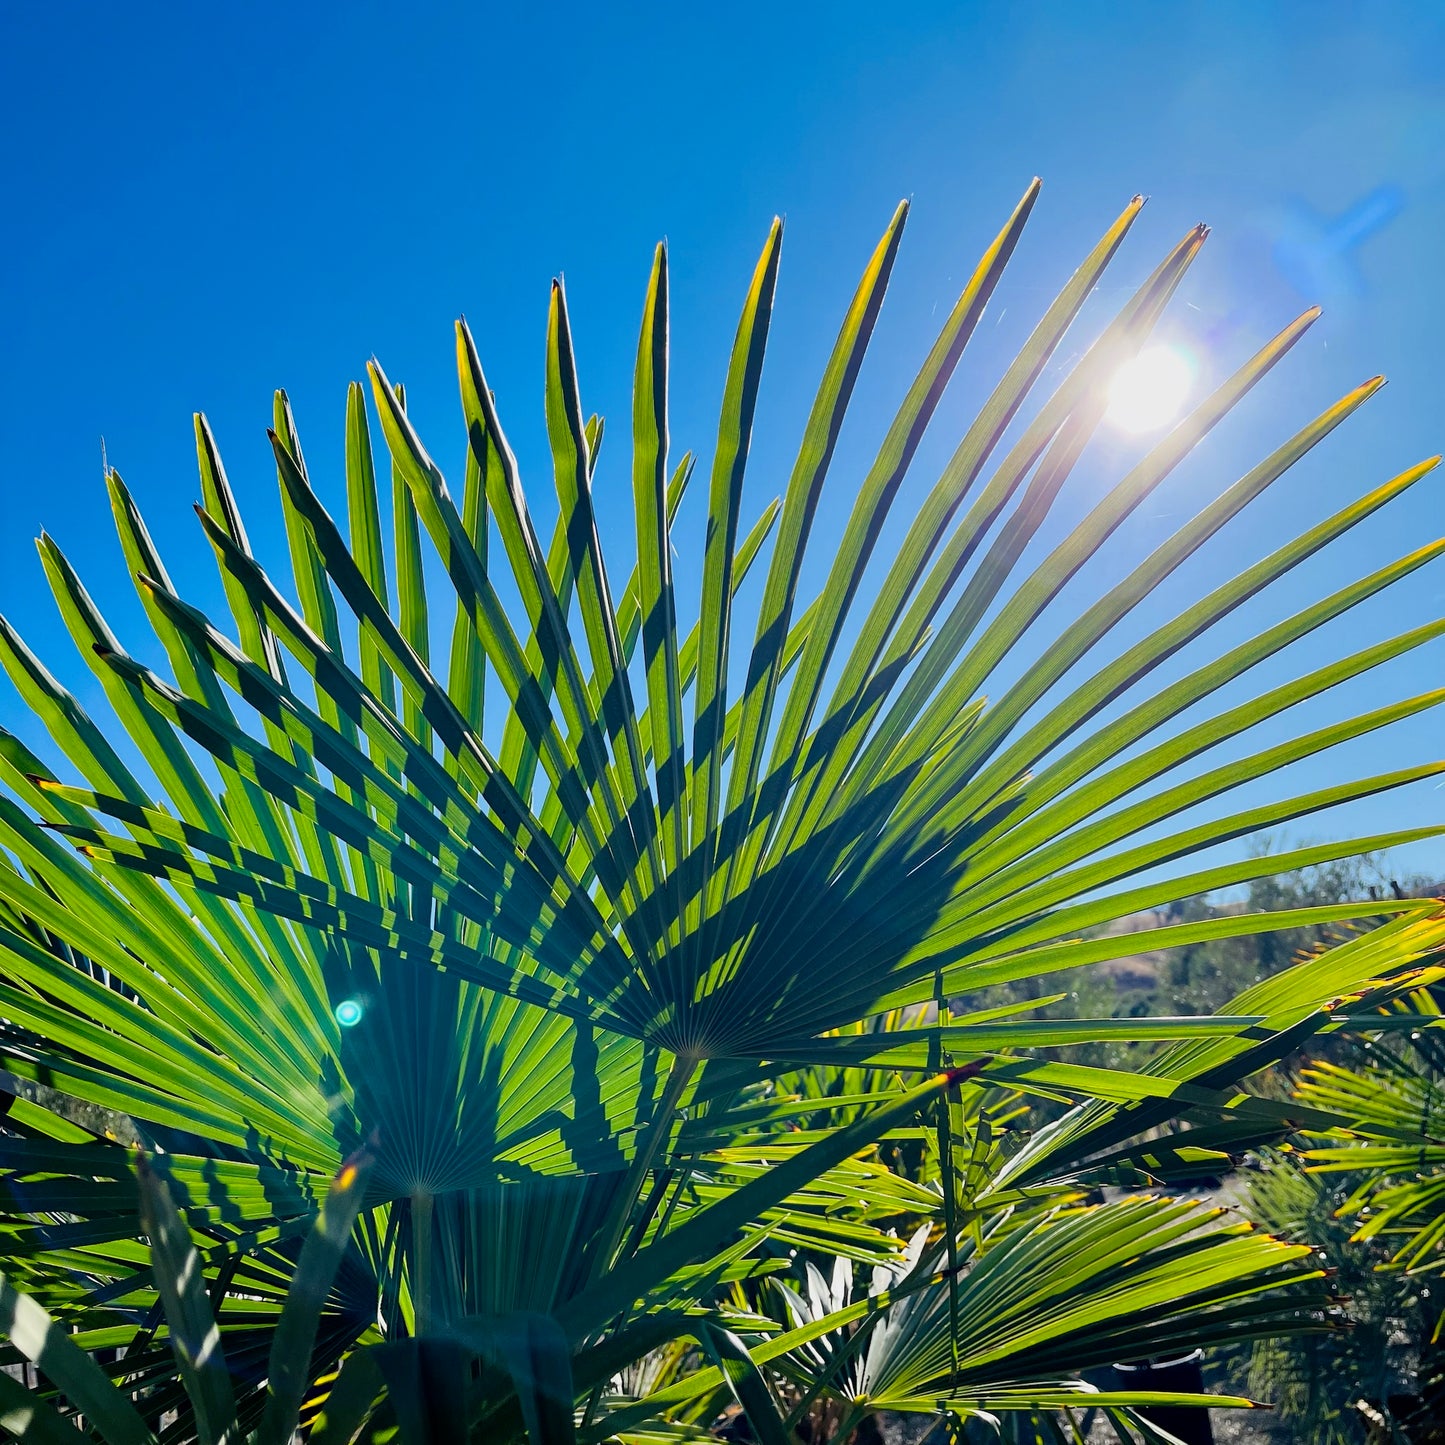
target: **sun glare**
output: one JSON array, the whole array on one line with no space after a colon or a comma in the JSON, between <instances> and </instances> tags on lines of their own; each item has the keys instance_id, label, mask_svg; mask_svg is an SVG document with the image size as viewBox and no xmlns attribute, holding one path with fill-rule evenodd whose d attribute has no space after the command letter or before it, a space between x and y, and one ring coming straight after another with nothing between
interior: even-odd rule
<instances>
[{"instance_id":1,"label":"sun glare","mask_svg":"<svg viewBox=\"0 0 1445 1445\"><path fill-rule=\"evenodd\" d=\"M1107 419L1122 431L1138 434L1159 430L1173 421L1181 411L1191 388L1194 368L1188 356L1176 347L1156 345L1145 349L1118 369L1109 383Z\"/></svg>"}]
</instances>

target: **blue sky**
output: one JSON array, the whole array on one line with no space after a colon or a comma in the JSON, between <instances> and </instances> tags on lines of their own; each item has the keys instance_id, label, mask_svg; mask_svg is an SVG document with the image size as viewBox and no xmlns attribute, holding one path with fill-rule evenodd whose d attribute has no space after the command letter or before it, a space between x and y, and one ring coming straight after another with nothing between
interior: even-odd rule
<instances>
[{"instance_id":1,"label":"blue sky","mask_svg":"<svg viewBox=\"0 0 1445 1445\"><path fill-rule=\"evenodd\" d=\"M667 236L673 269L674 446L710 451L726 353L747 275L775 211L787 221L780 297L752 477L758 504L780 488L811 392L851 287L898 197L914 207L895 280L817 530L819 557L939 319L1032 175L1046 183L1028 233L898 505L920 496L989 384L1078 259L1136 190L1152 199L1087 319L1098 321L1196 219L1215 227L1168 328L1217 379L1313 299L1328 313L1286 364L1117 539L1089 576L1106 582L1235 475L1353 384L1382 370L1392 385L1173 583L1159 603L1184 599L1445 443L1440 387L1444 303L1438 240L1445 218L1445 11L1435 4L540 6L313 4L298 6L10 6L0 50L7 197L0 220L7 404L0 419L0 608L88 701L94 691L53 617L30 539L46 526L132 643L138 618L102 501L101 442L134 491L184 593L207 605L220 597L188 504L197 495L189 413L208 412L264 558L279 557L273 470L264 436L274 385L289 389L322 494L338 497L343 390L373 352L407 386L420 429L445 467L461 456L449 324L467 314L541 512L549 489L539 399L548 280L566 274L586 406L615 420L598 487L604 514L623 519L625 422L639 309L653 243ZM1225 629L1229 640L1435 536L1439 485L1430 480ZM1283 676L1441 613L1445 573L1430 569L1278 665ZM1299 774L1301 787L1438 755L1439 723L1432 714ZM1307 826L1313 836L1437 822L1445 794L1428 785ZM1434 647L1321 706L1328 718L1439 684L1445 652ZM1362 201L1368 215L1345 267L1302 277L1298 258ZM1057 525L1080 513L1137 444L1103 435ZM1401 864L1445 873L1445 848L1419 845ZM4 690L0 721L30 737L34 730ZM697 529L686 522L677 541L686 559Z\"/></svg>"}]
</instances>

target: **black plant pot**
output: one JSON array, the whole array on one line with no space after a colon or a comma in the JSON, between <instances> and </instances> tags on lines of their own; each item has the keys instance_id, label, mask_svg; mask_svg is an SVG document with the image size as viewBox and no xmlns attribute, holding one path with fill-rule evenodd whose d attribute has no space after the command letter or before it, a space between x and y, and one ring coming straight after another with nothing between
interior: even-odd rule
<instances>
[{"instance_id":1,"label":"black plant pot","mask_svg":"<svg viewBox=\"0 0 1445 1445\"><path fill-rule=\"evenodd\" d=\"M1195 1393L1203 1392L1202 1349L1181 1357L1114 1365L1119 1389ZM1138 1410L1140 1416L1189 1445L1215 1445L1208 1408L1157 1406Z\"/></svg>"}]
</instances>

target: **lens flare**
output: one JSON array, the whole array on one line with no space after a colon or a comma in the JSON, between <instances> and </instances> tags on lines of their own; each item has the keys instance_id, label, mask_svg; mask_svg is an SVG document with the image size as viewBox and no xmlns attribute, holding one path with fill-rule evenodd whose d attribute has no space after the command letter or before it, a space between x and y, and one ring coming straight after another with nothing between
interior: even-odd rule
<instances>
[{"instance_id":1,"label":"lens flare","mask_svg":"<svg viewBox=\"0 0 1445 1445\"><path fill-rule=\"evenodd\" d=\"M363 1006L357 999L345 999L335 1007L334 1014L338 1024L344 1028L351 1028L359 1022L363 1014Z\"/></svg>"},{"instance_id":2,"label":"lens flare","mask_svg":"<svg viewBox=\"0 0 1445 1445\"><path fill-rule=\"evenodd\" d=\"M1188 397L1194 378L1194 366L1188 354L1173 346L1155 345L1145 349L1117 370L1109 383L1107 418L1112 425L1126 432L1140 434L1158 430L1170 424L1180 413Z\"/></svg>"}]
</instances>

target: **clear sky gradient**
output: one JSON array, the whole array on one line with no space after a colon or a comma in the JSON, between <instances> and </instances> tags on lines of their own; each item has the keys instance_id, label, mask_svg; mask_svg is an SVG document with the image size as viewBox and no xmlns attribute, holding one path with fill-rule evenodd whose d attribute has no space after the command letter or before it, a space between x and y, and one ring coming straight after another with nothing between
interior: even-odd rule
<instances>
[{"instance_id":1,"label":"clear sky gradient","mask_svg":"<svg viewBox=\"0 0 1445 1445\"><path fill-rule=\"evenodd\" d=\"M281 558L274 472L264 434L273 386L289 389L318 488L338 502L344 389L373 353L406 385L422 433L443 466L459 478L461 448L450 322L468 315L540 513L551 493L540 402L548 280L566 274L585 404L612 421L597 486L626 563L628 393L643 289L655 240L669 238L673 278L674 446L710 453L727 352L747 276L775 211L787 222L782 279L749 496L759 505L781 489L812 391L851 288L899 197L914 205L891 293L817 528L819 566L888 418L973 264L1035 173L1045 179L1040 207L895 509L905 521L991 383L1074 265L1136 190L1152 200L1080 327L1078 346L1196 219L1215 228L1164 332L1200 358L1201 385L1221 377L1313 300L1327 315L1224 430L1122 530L1070 597L1107 582L1293 430L1367 375L1388 373L1387 390L1165 588L1158 606L1185 600L1444 443L1441 236L1445 215L1445 8L1433 3L1133 4L339 5L6 5L0 13L0 97L6 142L0 228L5 408L0 416L0 608L89 704L98 694L55 619L31 541L43 525L64 547L128 644L150 660L103 501L101 445L133 490L184 594L219 606L213 564L188 507L198 492L189 414L209 414L264 561ZM1441 482L1432 478L1220 630L1231 641L1439 534ZM1274 680L1441 614L1445 573L1437 566L1276 663ZM1291 774L1300 787L1440 756L1440 721L1432 714ZM1292 836L1324 837L1442 821L1445 793L1428 784L1300 825ZM1321 721L1442 684L1445 650L1436 645L1318 706ZM1139 449L1137 440L1103 433L1041 544L1055 540ZM679 528L679 587L696 598L697 506ZM1441 876L1445 847L1418 844L1398 865ZM0 721L40 745L11 692L0 687Z\"/></svg>"}]
</instances>

